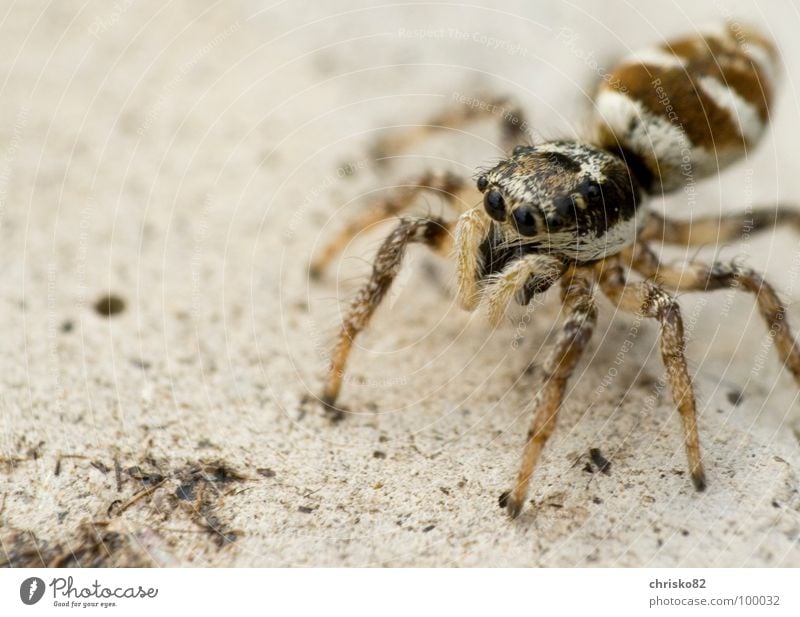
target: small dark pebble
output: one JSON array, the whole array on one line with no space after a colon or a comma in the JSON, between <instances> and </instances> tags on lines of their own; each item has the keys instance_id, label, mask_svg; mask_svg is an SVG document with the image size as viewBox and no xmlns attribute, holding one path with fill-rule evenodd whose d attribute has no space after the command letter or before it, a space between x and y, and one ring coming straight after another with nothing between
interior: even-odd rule
<instances>
[{"instance_id":1,"label":"small dark pebble","mask_svg":"<svg viewBox=\"0 0 800 617\"><path fill-rule=\"evenodd\" d=\"M298 511L305 514L309 514L313 513L314 509L314 508L309 507L305 506L298 506Z\"/></svg>"},{"instance_id":2,"label":"small dark pebble","mask_svg":"<svg viewBox=\"0 0 800 617\"><path fill-rule=\"evenodd\" d=\"M223 465L220 465L215 468L210 476L207 476L207 479L216 483L227 483L236 480L241 480L242 478L238 473L229 469Z\"/></svg>"},{"instance_id":3,"label":"small dark pebble","mask_svg":"<svg viewBox=\"0 0 800 617\"><path fill-rule=\"evenodd\" d=\"M209 448L214 447L213 443L207 438L202 438L204 439L200 439L197 443L197 447L200 448Z\"/></svg>"},{"instance_id":4,"label":"small dark pebble","mask_svg":"<svg viewBox=\"0 0 800 617\"><path fill-rule=\"evenodd\" d=\"M597 448L590 448L590 456L593 462L598 468L602 473L607 474L610 472L611 463L602 455L601 451Z\"/></svg>"},{"instance_id":5,"label":"small dark pebble","mask_svg":"<svg viewBox=\"0 0 800 617\"><path fill-rule=\"evenodd\" d=\"M221 466L213 469L210 473L206 474L206 479L212 482L217 483L223 483L227 482L229 478L227 469Z\"/></svg>"},{"instance_id":6,"label":"small dark pebble","mask_svg":"<svg viewBox=\"0 0 800 617\"><path fill-rule=\"evenodd\" d=\"M373 458L378 459L384 459L386 458L386 454L382 451L377 450L373 452Z\"/></svg>"},{"instance_id":7,"label":"small dark pebble","mask_svg":"<svg viewBox=\"0 0 800 617\"><path fill-rule=\"evenodd\" d=\"M143 370L151 369L151 363L145 360L137 358L130 358L130 363L134 366Z\"/></svg>"},{"instance_id":8,"label":"small dark pebble","mask_svg":"<svg viewBox=\"0 0 800 617\"><path fill-rule=\"evenodd\" d=\"M592 463L587 462L582 469L584 472L592 474L594 473L594 469L591 464Z\"/></svg>"},{"instance_id":9,"label":"small dark pebble","mask_svg":"<svg viewBox=\"0 0 800 617\"><path fill-rule=\"evenodd\" d=\"M68 515L68 511L62 511L57 513L57 520L59 524L63 522L67 516Z\"/></svg>"},{"instance_id":10,"label":"small dark pebble","mask_svg":"<svg viewBox=\"0 0 800 617\"><path fill-rule=\"evenodd\" d=\"M72 321L68 320L65 320L61 325L60 329L62 333L68 333L73 331L74 325Z\"/></svg>"},{"instance_id":11,"label":"small dark pebble","mask_svg":"<svg viewBox=\"0 0 800 617\"><path fill-rule=\"evenodd\" d=\"M255 471L259 474L267 478L271 478L275 477L276 473L270 468L259 468Z\"/></svg>"},{"instance_id":12,"label":"small dark pebble","mask_svg":"<svg viewBox=\"0 0 800 617\"><path fill-rule=\"evenodd\" d=\"M738 390L732 390L727 393L727 398L728 402L734 406L738 406L744 399L744 395L742 391Z\"/></svg>"},{"instance_id":13,"label":"small dark pebble","mask_svg":"<svg viewBox=\"0 0 800 617\"><path fill-rule=\"evenodd\" d=\"M110 468L108 467L100 461L92 461L90 464L95 468L99 470L100 472L105 474L109 472Z\"/></svg>"},{"instance_id":14,"label":"small dark pebble","mask_svg":"<svg viewBox=\"0 0 800 617\"><path fill-rule=\"evenodd\" d=\"M524 370L524 374L527 375L532 375L536 369L536 365L534 363L530 363Z\"/></svg>"},{"instance_id":15,"label":"small dark pebble","mask_svg":"<svg viewBox=\"0 0 800 617\"><path fill-rule=\"evenodd\" d=\"M228 531L228 532L220 534L217 539L217 544L221 547L230 544L235 543L238 537L238 533L235 531Z\"/></svg>"},{"instance_id":16,"label":"small dark pebble","mask_svg":"<svg viewBox=\"0 0 800 617\"><path fill-rule=\"evenodd\" d=\"M429 525L422 529L423 533L425 533L429 532L435 528L437 526L433 525Z\"/></svg>"},{"instance_id":17,"label":"small dark pebble","mask_svg":"<svg viewBox=\"0 0 800 617\"><path fill-rule=\"evenodd\" d=\"M206 525L210 531L218 531L221 527L221 523L219 519L216 515L212 514L206 514L205 519Z\"/></svg>"},{"instance_id":18,"label":"small dark pebble","mask_svg":"<svg viewBox=\"0 0 800 617\"><path fill-rule=\"evenodd\" d=\"M681 533L684 537L689 536L689 531L684 529L680 531L682 532Z\"/></svg>"},{"instance_id":19,"label":"small dark pebble","mask_svg":"<svg viewBox=\"0 0 800 617\"><path fill-rule=\"evenodd\" d=\"M340 422L345 418L345 413L349 410L343 407L341 408L329 403L322 401L323 413L325 418L332 423L336 424Z\"/></svg>"},{"instance_id":20,"label":"small dark pebble","mask_svg":"<svg viewBox=\"0 0 800 617\"><path fill-rule=\"evenodd\" d=\"M591 500L596 504L601 504L603 503L602 499L596 496Z\"/></svg>"},{"instance_id":21,"label":"small dark pebble","mask_svg":"<svg viewBox=\"0 0 800 617\"><path fill-rule=\"evenodd\" d=\"M507 506L510 495L510 491L505 491L499 496L498 503L500 508L505 509Z\"/></svg>"},{"instance_id":22,"label":"small dark pebble","mask_svg":"<svg viewBox=\"0 0 800 617\"><path fill-rule=\"evenodd\" d=\"M94 307L95 312L102 316L109 317L122 313L125 309L125 301L121 298L113 294L109 294L100 298L95 302Z\"/></svg>"},{"instance_id":23,"label":"small dark pebble","mask_svg":"<svg viewBox=\"0 0 800 617\"><path fill-rule=\"evenodd\" d=\"M775 500L772 500L772 506L775 508L780 508L780 504Z\"/></svg>"},{"instance_id":24,"label":"small dark pebble","mask_svg":"<svg viewBox=\"0 0 800 617\"><path fill-rule=\"evenodd\" d=\"M118 508L122 505L123 501L118 499L112 501L108 507L106 513L108 517L112 517L116 515Z\"/></svg>"},{"instance_id":25,"label":"small dark pebble","mask_svg":"<svg viewBox=\"0 0 800 617\"><path fill-rule=\"evenodd\" d=\"M195 497L194 490L194 486L191 484L185 484L177 487L175 494L178 499L186 501L194 501Z\"/></svg>"},{"instance_id":26,"label":"small dark pebble","mask_svg":"<svg viewBox=\"0 0 800 617\"><path fill-rule=\"evenodd\" d=\"M357 169L357 163L350 162L346 162L339 166L339 174L344 177L352 176Z\"/></svg>"},{"instance_id":27,"label":"small dark pebble","mask_svg":"<svg viewBox=\"0 0 800 617\"><path fill-rule=\"evenodd\" d=\"M34 447L27 449L27 455L34 460L38 460L40 456L41 452L40 453L41 448L45 443L43 440Z\"/></svg>"},{"instance_id":28,"label":"small dark pebble","mask_svg":"<svg viewBox=\"0 0 800 617\"><path fill-rule=\"evenodd\" d=\"M213 533L213 538L216 545L220 548L222 548L228 545L235 543L238 538L238 533L235 531L220 532L212 526L209 526L209 531Z\"/></svg>"},{"instance_id":29,"label":"small dark pebble","mask_svg":"<svg viewBox=\"0 0 800 617\"><path fill-rule=\"evenodd\" d=\"M156 484L162 481L164 478L163 474L144 472L137 466L128 468L127 472L129 476L146 484Z\"/></svg>"}]
</instances>

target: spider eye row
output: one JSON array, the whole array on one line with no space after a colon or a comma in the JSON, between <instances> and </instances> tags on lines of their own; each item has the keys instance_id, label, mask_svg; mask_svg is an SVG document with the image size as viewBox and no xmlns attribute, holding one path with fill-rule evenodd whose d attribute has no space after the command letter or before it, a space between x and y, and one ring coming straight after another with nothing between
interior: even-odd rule
<instances>
[{"instance_id":1,"label":"spider eye row","mask_svg":"<svg viewBox=\"0 0 800 617\"><path fill-rule=\"evenodd\" d=\"M525 236L535 236L537 228L532 206L524 205L515 209L513 213L514 223L519 233Z\"/></svg>"},{"instance_id":2,"label":"spider eye row","mask_svg":"<svg viewBox=\"0 0 800 617\"><path fill-rule=\"evenodd\" d=\"M504 221L506 217L506 207L504 198L498 190L491 190L484 195L484 207L488 215L493 219L499 221Z\"/></svg>"}]
</instances>

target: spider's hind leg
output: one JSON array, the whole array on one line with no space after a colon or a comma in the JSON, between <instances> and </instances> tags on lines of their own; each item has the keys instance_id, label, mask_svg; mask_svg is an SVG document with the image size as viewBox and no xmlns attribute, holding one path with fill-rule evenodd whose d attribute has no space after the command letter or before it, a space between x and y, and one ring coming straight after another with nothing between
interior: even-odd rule
<instances>
[{"instance_id":1,"label":"spider's hind leg","mask_svg":"<svg viewBox=\"0 0 800 617\"><path fill-rule=\"evenodd\" d=\"M341 387L346 363L350 353L354 339L366 326L388 291L398 272L408 244L415 242L421 243L439 252L445 252L450 248L452 224L437 218L409 218L402 218L398 225L382 244L375 259L370 279L360 290L352 302L342 324L339 336L331 357L330 365L321 399L322 403L333 415L334 419L341 419L341 411L334 406Z\"/></svg>"},{"instance_id":2,"label":"spider's hind leg","mask_svg":"<svg viewBox=\"0 0 800 617\"><path fill-rule=\"evenodd\" d=\"M649 240L687 246L696 246L717 244L721 242L738 241L754 233L762 233L781 226L789 226L800 232L800 212L797 208L784 205L756 207L746 212L725 214L721 216L703 216L688 221L665 218L655 214L650 214L646 226L638 238L642 240Z\"/></svg>"},{"instance_id":3,"label":"spider's hind leg","mask_svg":"<svg viewBox=\"0 0 800 617\"><path fill-rule=\"evenodd\" d=\"M531 140L528 134L529 127L523 109L508 96L478 96L460 96L456 104L451 103L446 109L419 125L398 130L398 132L376 140L370 149L371 156L379 163L383 163L412 145L427 138L437 131L444 129L457 130L473 122L486 118L494 118L499 122L501 129L501 148L508 153L515 145L526 144Z\"/></svg>"},{"instance_id":4,"label":"spider's hind leg","mask_svg":"<svg viewBox=\"0 0 800 617\"><path fill-rule=\"evenodd\" d=\"M800 351L786 317L787 310L772 286L753 270L734 262L728 263L716 262L709 265L697 262L690 262L681 266L661 263L653 252L642 243L638 243L632 254L632 267L646 277L658 280L660 284L676 291L709 291L723 289L740 289L754 294L761 314L767 325L770 336L774 339L778 356L800 386Z\"/></svg>"},{"instance_id":5,"label":"spider's hind leg","mask_svg":"<svg viewBox=\"0 0 800 617\"><path fill-rule=\"evenodd\" d=\"M627 283L619 263L601 263L597 266L600 273L600 284L603 291L617 306L620 310L658 320L661 325L660 342L662 358L666 368L671 391L682 420L685 443L692 481L697 490L704 490L706 482L701 458L697 425L695 396L692 382L684 355L684 342L683 322L677 301L657 285L649 281L634 283Z\"/></svg>"}]
</instances>

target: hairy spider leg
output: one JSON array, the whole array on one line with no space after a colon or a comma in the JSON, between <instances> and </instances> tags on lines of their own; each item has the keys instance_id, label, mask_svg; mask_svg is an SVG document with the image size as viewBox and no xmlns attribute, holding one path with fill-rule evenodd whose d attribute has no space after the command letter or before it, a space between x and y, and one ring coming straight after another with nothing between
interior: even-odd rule
<instances>
[{"instance_id":1,"label":"hairy spider leg","mask_svg":"<svg viewBox=\"0 0 800 617\"><path fill-rule=\"evenodd\" d=\"M490 323L497 324L504 314L509 304L519 290L533 283L534 287L542 291L548 288L563 275L567 267L564 261L551 255L543 254L530 254L517 259L496 275L491 276L481 294L482 300L486 304L487 315Z\"/></svg>"},{"instance_id":2,"label":"hairy spider leg","mask_svg":"<svg viewBox=\"0 0 800 617\"><path fill-rule=\"evenodd\" d=\"M800 352L787 318L787 310L774 289L762 276L750 268L734 263L715 262L709 265L693 261L683 265L662 264L652 251L644 244L639 244L630 250L633 268L646 277L658 281L659 285L677 291L710 291L722 289L739 289L754 294L761 314L776 345L776 350L783 364L789 370L800 386Z\"/></svg>"},{"instance_id":3,"label":"hairy spider leg","mask_svg":"<svg viewBox=\"0 0 800 617\"><path fill-rule=\"evenodd\" d=\"M651 214L644 229L638 237L642 240L651 240L665 243L689 246L698 246L730 241L739 241L748 234L770 231L779 226L789 226L800 232L800 211L784 205L758 207L746 212L726 214L719 216L705 216L686 221L664 218L655 214Z\"/></svg>"},{"instance_id":4,"label":"hairy spider leg","mask_svg":"<svg viewBox=\"0 0 800 617\"><path fill-rule=\"evenodd\" d=\"M620 310L658 320L661 324L660 343L662 359L665 365L672 394L682 420L684 438L692 481L698 491L704 490L706 483L701 457L697 425L696 406L693 386L684 355L685 346L683 324L679 306L674 298L651 281L627 283L618 257L598 264L600 286L606 296L614 302Z\"/></svg>"},{"instance_id":5,"label":"hairy spider leg","mask_svg":"<svg viewBox=\"0 0 800 617\"><path fill-rule=\"evenodd\" d=\"M458 101L419 125L407 127L402 132L396 132L376 140L370 149L370 154L379 164L383 164L415 143L426 139L441 129L457 130L473 122L487 118L494 118L501 126L501 148L508 153L514 146L522 144L528 145L531 139L528 133L529 126L522 107L510 97L492 95L461 96Z\"/></svg>"},{"instance_id":6,"label":"hairy spider leg","mask_svg":"<svg viewBox=\"0 0 800 617\"><path fill-rule=\"evenodd\" d=\"M555 344L544 365L545 380L533 401L534 417L529 430L516 483L512 490L502 495L499 501L513 519L521 512L528 493L530 480L543 447L554 430L558 410L561 404L568 380L591 337L597 318L597 311L593 295L592 271L584 269L574 269L562 278L562 299L567 315Z\"/></svg>"},{"instance_id":7,"label":"hairy spider leg","mask_svg":"<svg viewBox=\"0 0 800 617\"><path fill-rule=\"evenodd\" d=\"M445 253L450 249L453 223L437 218L416 218L407 217L401 219L394 231L385 239L376 256L370 278L357 294L351 304L344 318L338 339L333 351L327 377L321 399L326 408L333 413L333 419L341 419L341 411L334 406L341 387L346 363L356 336L366 327L374 312L382 301L399 271L401 263L409 243L421 243L438 252Z\"/></svg>"},{"instance_id":8,"label":"hairy spider leg","mask_svg":"<svg viewBox=\"0 0 800 617\"><path fill-rule=\"evenodd\" d=\"M449 204L462 212L466 207L466 202L460 198L461 193L467 189L472 189L472 184L468 179L447 171L432 170L398 187L387 196L379 199L372 203L358 216L353 219L327 243L323 247L315 256L310 265L310 275L315 278L319 278L332 261L356 235L369 226L396 216L411 207L422 192L429 191L441 194Z\"/></svg>"}]
</instances>

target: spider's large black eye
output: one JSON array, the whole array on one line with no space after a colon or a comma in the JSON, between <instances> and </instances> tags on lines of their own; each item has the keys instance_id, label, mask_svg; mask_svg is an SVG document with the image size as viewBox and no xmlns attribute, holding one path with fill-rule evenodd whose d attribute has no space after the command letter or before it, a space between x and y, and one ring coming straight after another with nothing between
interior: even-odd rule
<instances>
[{"instance_id":1,"label":"spider's large black eye","mask_svg":"<svg viewBox=\"0 0 800 617\"><path fill-rule=\"evenodd\" d=\"M553 211L548 214L546 219L549 227L558 227L568 220L575 218L575 204L572 195L557 197L553 202Z\"/></svg>"},{"instance_id":2,"label":"spider's large black eye","mask_svg":"<svg viewBox=\"0 0 800 617\"><path fill-rule=\"evenodd\" d=\"M523 205L514 210L513 217L515 225L520 234L524 236L532 236L536 234L536 221L534 215L534 208L529 205Z\"/></svg>"},{"instance_id":3,"label":"spider's large black eye","mask_svg":"<svg viewBox=\"0 0 800 617\"><path fill-rule=\"evenodd\" d=\"M482 176L478 178L477 183L477 188L480 192L484 192L488 185L488 180L486 176Z\"/></svg>"},{"instance_id":4,"label":"spider's large black eye","mask_svg":"<svg viewBox=\"0 0 800 617\"><path fill-rule=\"evenodd\" d=\"M487 213L492 219L499 221L504 221L506 217L505 203L503 198L499 191L493 190L485 194L484 201L484 206Z\"/></svg>"}]
</instances>

